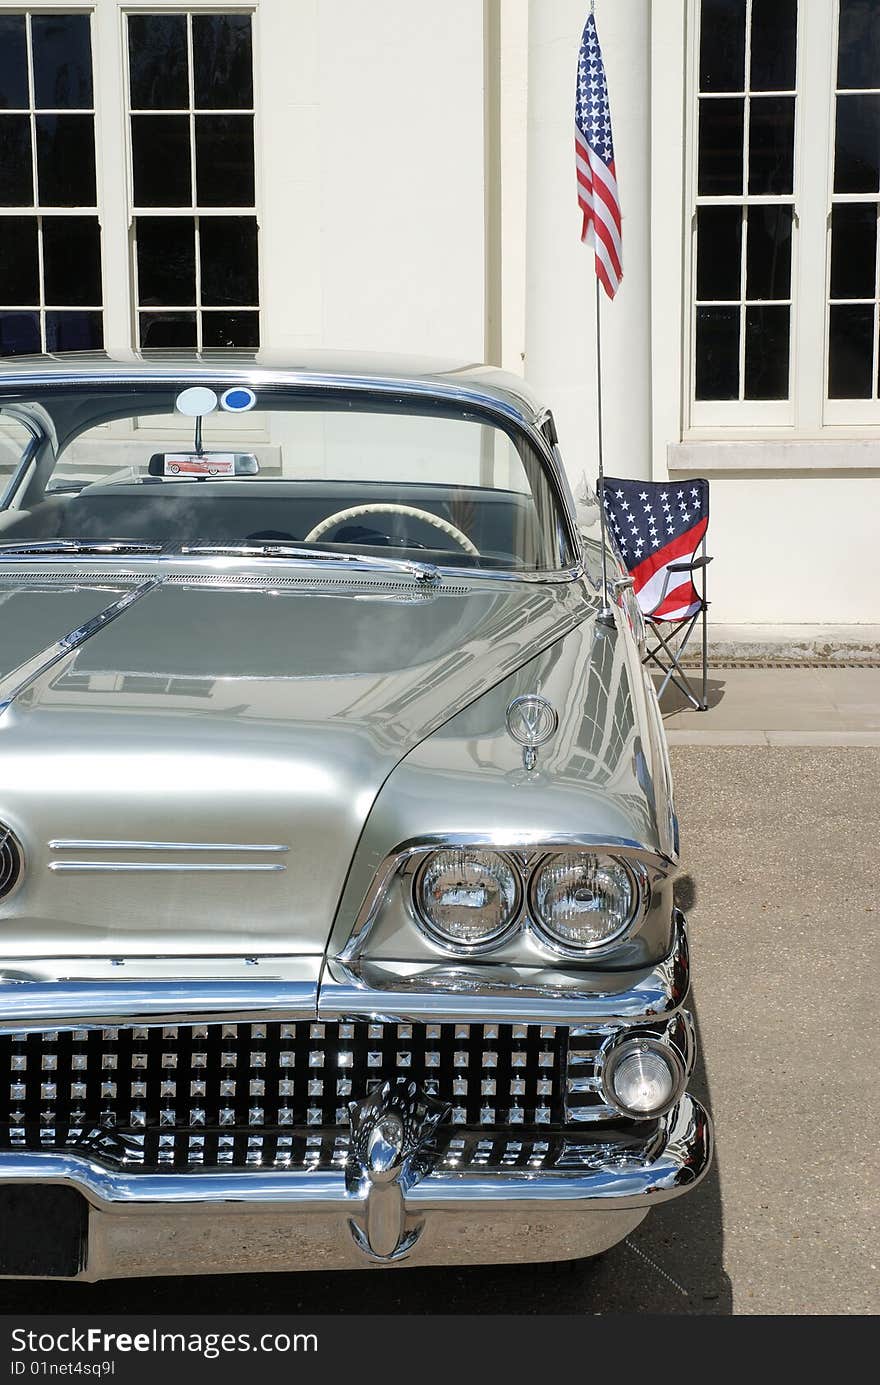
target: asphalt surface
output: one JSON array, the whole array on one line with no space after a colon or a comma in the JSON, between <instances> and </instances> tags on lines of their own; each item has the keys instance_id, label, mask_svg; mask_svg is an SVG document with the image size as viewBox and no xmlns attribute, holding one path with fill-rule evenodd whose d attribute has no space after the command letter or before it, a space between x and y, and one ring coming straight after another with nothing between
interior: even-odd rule
<instances>
[{"instance_id":1,"label":"asphalt surface","mask_svg":"<svg viewBox=\"0 0 880 1385\"><path fill-rule=\"evenodd\" d=\"M760 745L674 747L673 753L684 854L678 894L690 917L695 984L693 996L703 1055L694 1090L706 1097L716 1119L717 1157L710 1175L694 1193L654 1210L629 1238L597 1261L554 1265L111 1282L98 1285L1 1284L0 1312L155 1313L581 1313L642 1311L677 1314L864 1314L880 1312L877 1269L878 1238L876 995L878 911L875 880L880 816L880 749Z\"/></svg>"}]
</instances>

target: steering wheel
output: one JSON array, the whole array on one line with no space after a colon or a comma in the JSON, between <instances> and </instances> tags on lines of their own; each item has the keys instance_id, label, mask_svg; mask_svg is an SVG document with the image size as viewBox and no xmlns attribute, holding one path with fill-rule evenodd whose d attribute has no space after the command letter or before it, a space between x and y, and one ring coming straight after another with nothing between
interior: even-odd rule
<instances>
[{"instance_id":1,"label":"steering wheel","mask_svg":"<svg viewBox=\"0 0 880 1385\"><path fill-rule=\"evenodd\" d=\"M470 556L479 557L479 551L469 538L457 527L448 521L428 511L407 505L381 502L358 505L338 511L318 523L304 538L303 543L316 542L326 533L341 523L367 514L382 513L400 515L425 521L452 539Z\"/></svg>"}]
</instances>

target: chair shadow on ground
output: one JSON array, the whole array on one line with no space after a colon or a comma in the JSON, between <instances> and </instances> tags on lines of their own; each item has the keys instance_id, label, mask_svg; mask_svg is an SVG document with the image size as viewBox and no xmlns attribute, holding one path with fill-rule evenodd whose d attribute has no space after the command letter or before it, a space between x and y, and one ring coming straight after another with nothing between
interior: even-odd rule
<instances>
[{"instance_id":1,"label":"chair shadow on ground","mask_svg":"<svg viewBox=\"0 0 880 1385\"><path fill-rule=\"evenodd\" d=\"M665 720L680 713L692 713L694 729L699 729L699 721L703 713L695 708L678 688L670 682L664 691L660 701L661 714ZM725 695L726 683L724 679L708 677L706 699L710 710L721 703ZM698 675L690 680L695 692L699 695L701 690L701 682ZM652 675L656 691L662 682L662 675ZM687 670L689 675L695 671Z\"/></svg>"},{"instance_id":2,"label":"chair shadow on ground","mask_svg":"<svg viewBox=\"0 0 880 1385\"><path fill-rule=\"evenodd\" d=\"M647 1218L623 1241L598 1259L534 1264L338 1272L112 1281L94 1285L8 1282L0 1286L0 1313L121 1313L352 1314L591 1314L607 1312L729 1315L733 1312L731 1283L723 1267L723 1233L720 1173L717 1149L714 1163L698 1189L651 1209ZM711 1110L708 1076L700 1056L689 1089ZM685 910L696 901L693 880L685 874L676 883L676 903ZM696 1022L699 1054L699 1024L692 994L689 1004Z\"/></svg>"}]
</instances>

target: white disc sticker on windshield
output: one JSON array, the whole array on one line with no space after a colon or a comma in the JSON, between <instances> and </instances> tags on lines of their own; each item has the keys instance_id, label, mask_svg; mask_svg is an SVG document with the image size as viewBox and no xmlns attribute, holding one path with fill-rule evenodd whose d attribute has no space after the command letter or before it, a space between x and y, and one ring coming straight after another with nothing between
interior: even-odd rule
<instances>
[{"instance_id":1,"label":"white disc sticker on windshield","mask_svg":"<svg viewBox=\"0 0 880 1385\"><path fill-rule=\"evenodd\" d=\"M200 386L194 386L183 390L177 396L175 403L176 410L187 417L202 417L214 411L217 407L218 401L216 393L211 388Z\"/></svg>"}]
</instances>

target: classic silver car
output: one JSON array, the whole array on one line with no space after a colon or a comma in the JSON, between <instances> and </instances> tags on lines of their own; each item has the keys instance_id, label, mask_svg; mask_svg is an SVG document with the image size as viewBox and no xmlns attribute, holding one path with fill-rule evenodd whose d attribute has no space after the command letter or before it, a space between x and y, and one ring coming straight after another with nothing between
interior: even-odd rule
<instances>
[{"instance_id":1,"label":"classic silver car","mask_svg":"<svg viewBox=\"0 0 880 1385\"><path fill-rule=\"evenodd\" d=\"M639 618L611 550L604 584L599 510L590 492L576 508L562 468L553 421L520 381L493 370L317 359L304 363L160 357L6 361L0 370L0 1274L76 1278L561 1259L595 1255L627 1235L655 1204L695 1186L711 1161L711 1121L686 1089L695 1059L685 920L672 903L678 844L667 754L655 694L641 663Z\"/></svg>"}]
</instances>

